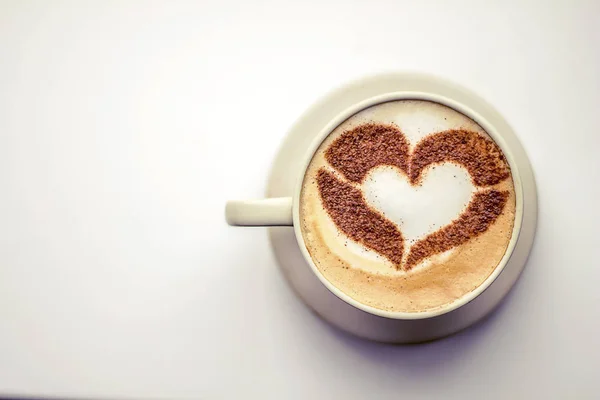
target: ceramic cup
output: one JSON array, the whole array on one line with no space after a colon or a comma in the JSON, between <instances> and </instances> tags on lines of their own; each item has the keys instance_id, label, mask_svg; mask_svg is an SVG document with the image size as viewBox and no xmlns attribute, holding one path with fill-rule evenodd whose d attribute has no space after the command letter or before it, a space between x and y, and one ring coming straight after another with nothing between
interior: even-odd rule
<instances>
[{"instance_id":1,"label":"ceramic cup","mask_svg":"<svg viewBox=\"0 0 600 400\"><path fill-rule=\"evenodd\" d=\"M235 226L293 226L295 235L302 254L312 271L326 288L345 302L367 313L385 318L407 320L432 318L456 310L473 300L489 287L501 273L510 258L518 239L523 217L523 189L519 169L511 151L504 139L490 123L466 106L446 97L430 93L414 92L394 92L370 98L347 109L327 124L317 136L304 156L302 167L298 172L293 197L263 199L259 200L231 201L226 204L226 219L229 224ZM299 202L304 177L310 161L322 142L335 128L348 118L362 110L378 104L397 100L425 100L445 105L467 116L479 124L498 145L502 150L510 166L514 183L516 202L515 220L511 239L503 257L494 271L479 287L447 305L430 311L414 312L396 312L386 311L366 305L355 300L341 291L325 278L317 268L307 250L300 227Z\"/></svg>"}]
</instances>

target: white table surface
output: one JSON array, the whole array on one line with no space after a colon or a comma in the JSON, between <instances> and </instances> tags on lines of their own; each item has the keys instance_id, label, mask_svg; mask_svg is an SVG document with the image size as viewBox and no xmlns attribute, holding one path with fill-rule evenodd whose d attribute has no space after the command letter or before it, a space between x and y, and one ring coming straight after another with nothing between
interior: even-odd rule
<instances>
[{"instance_id":1,"label":"white table surface","mask_svg":"<svg viewBox=\"0 0 600 400\"><path fill-rule=\"evenodd\" d=\"M271 2L243 1L188 2L0 2L0 394L146 398L450 399L497 398L591 399L600 396L600 233L600 1L505 1L491 2L335 1ZM482 324L450 338L420 346L397 347L361 341L333 329L312 314L291 292L273 260L265 230L227 228L222 212L227 198L262 197L270 163L288 127L313 101L332 88L364 74L391 70L410 70L434 73L468 86L496 106L518 132L534 166L539 190L539 221L536 241L525 273L501 307Z\"/></svg>"}]
</instances>

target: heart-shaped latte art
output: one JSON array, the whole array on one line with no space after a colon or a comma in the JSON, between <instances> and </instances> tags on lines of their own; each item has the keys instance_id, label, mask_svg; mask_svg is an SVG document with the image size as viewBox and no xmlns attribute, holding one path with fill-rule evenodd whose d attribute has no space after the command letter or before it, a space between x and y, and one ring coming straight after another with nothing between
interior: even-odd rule
<instances>
[{"instance_id":1,"label":"heart-shaped latte art","mask_svg":"<svg viewBox=\"0 0 600 400\"><path fill-rule=\"evenodd\" d=\"M508 198L508 192L485 187L496 185L510 176L509 168L501 151L494 142L475 132L464 130L450 130L429 135L420 141L411 153L407 139L396 126L368 123L345 132L330 145L325 154L328 163L339 173L340 177L324 168L318 171L317 181L323 205L337 227L351 239L385 256L398 268L410 269L429 256L447 251L462 244L486 231L502 212ZM478 188L465 210L448 224L414 242L405 256L405 236L398 225L387 218L385 214L371 207L362 190L354 186L363 183L372 169L382 166L391 166L406 174L412 186L421 185L424 172L430 166L443 163L453 163L465 169L470 175L473 185Z\"/></svg>"}]
</instances>

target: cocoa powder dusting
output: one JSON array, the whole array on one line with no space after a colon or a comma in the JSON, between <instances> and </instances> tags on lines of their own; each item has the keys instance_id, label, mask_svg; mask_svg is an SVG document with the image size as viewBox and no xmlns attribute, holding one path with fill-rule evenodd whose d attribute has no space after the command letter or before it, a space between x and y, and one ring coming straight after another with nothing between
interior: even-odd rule
<instances>
[{"instance_id":1,"label":"cocoa powder dusting","mask_svg":"<svg viewBox=\"0 0 600 400\"><path fill-rule=\"evenodd\" d=\"M498 146L492 141L475 132L463 130L450 130L428 136L421 140L417 145L411 157L410 170L410 180L414 184L419 182L421 172L430 164L451 161L466 167L476 186L489 186L494 185L509 177L510 173L504 156Z\"/></svg>"},{"instance_id":2,"label":"cocoa powder dusting","mask_svg":"<svg viewBox=\"0 0 600 400\"><path fill-rule=\"evenodd\" d=\"M463 130L450 130L430 135L420 141L411 155L407 139L396 126L368 123L349 130L336 139L325 152L325 157L329 164L350 181L360 183L372 168L383 165L395 166L408 175L413 185L419 184L422 172L431 164L446 162L454 162L466 167L476 186L492 186L510 177L509 167L499 147L492 141L475 132ZM401 231L396 225L368 206L361 191L322 168L316 177L323 206L339 229L350 238L388 258L398 269L402 267L404 242ZM425 258L451 249L485 232L502 212L509 196L508 192L489 189L475 194L466 211L451 223L414 244L411 248L403 268L409 270Z\"/></svg>"},{"instance_id":3,"label":"cocoa powder dusting","mask_svg":"<svg viewBox=\"0 0 600 400\"><path fill-rule=\"evenodd\" d=\"M467 209L455 220L450 224L443 228L429 235L412 246L406 262L405 269L410 269L418 263L429 256L447 251L462 244L486 231L502 212L509 196L509 192L505 191L491 190L487 190L475 194Z\"/></svg>"},{"instance_id":4,"label":"cocoa powder dusting","mask_svg":"<svg viewBox=\"0 0 600 400\"><path fill-rule=\"evenodd\" d=\"M344 133L334 141L326 151L325 157L329 164L339 172L347 179L353 182L361 182L371 168L381 165L388 165L395 166L408 174L409 143L397 126L371 123L367 123L356 127Z\"/></svg>"},{"instance_id":5,"label":"cocoa powder dusting","mask_svg":"<svg viewBox=\"0 0 600 400\"><path fill-rule=\"evenodd\" d=\"M317 176L317 182L324 207L338 228L351 239L362 244L367 247L378 252L389 259L399 270L402 260L404 244L402 234L395 224L391 222L369 207L364 199L361 191L342 181L324 169L319 169Z\"/></svg>"}]
</instances>

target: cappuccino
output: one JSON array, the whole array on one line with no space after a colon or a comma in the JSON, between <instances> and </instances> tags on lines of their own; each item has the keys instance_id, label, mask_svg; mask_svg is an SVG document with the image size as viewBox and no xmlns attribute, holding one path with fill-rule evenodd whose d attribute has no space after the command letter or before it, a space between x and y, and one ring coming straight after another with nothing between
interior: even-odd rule
<instances>
[{"instance_id":1,"label":"cappuccino","mask_svg":"<svg viewBox=\"0 0 600 400\"><path fill-rule=\"evenodd\" d=\"M419 312L433 310L450 304L480 286L499 264L511 240L515 216L515 190L510 168L500 148L476 122L453 109L437 103L417 100L400 100L375 105L354 115L335 128L316 151L307 169L300 196L300 222L305 245L314 263L325 278L341 291L361 303L386 311Z\"/></svg>"}]
</instances>

